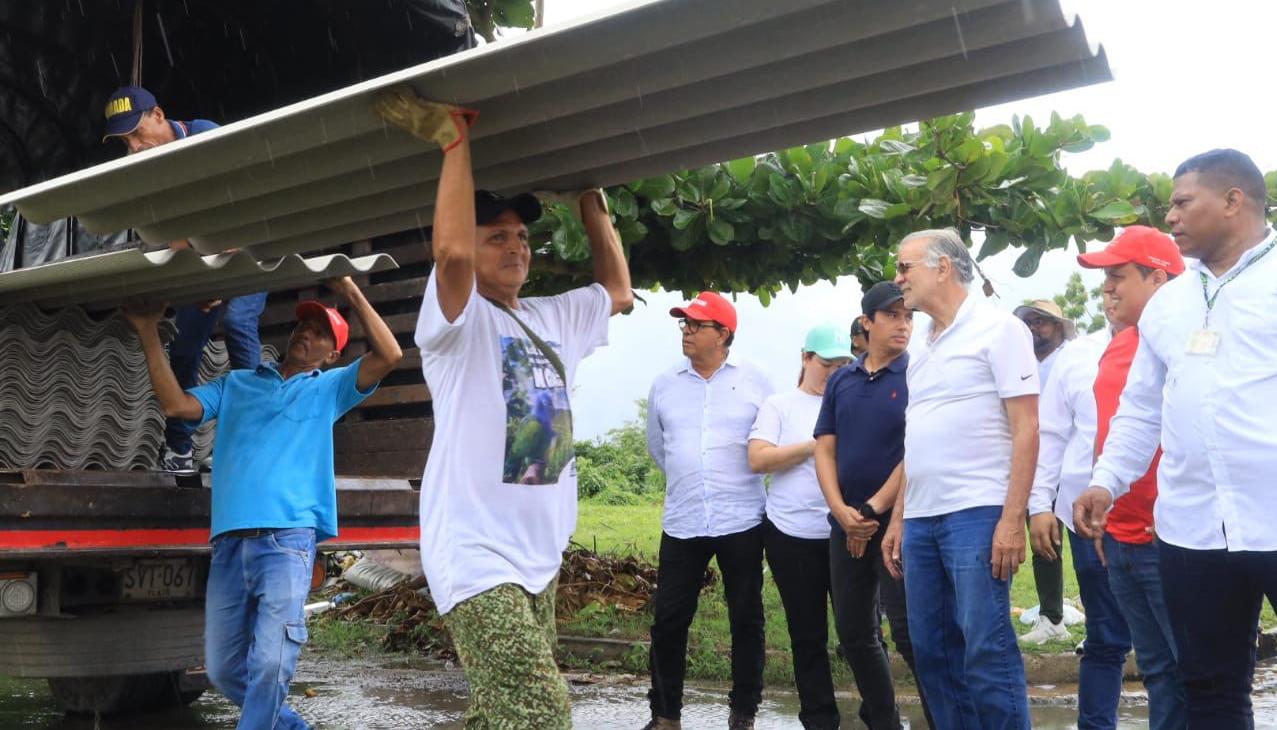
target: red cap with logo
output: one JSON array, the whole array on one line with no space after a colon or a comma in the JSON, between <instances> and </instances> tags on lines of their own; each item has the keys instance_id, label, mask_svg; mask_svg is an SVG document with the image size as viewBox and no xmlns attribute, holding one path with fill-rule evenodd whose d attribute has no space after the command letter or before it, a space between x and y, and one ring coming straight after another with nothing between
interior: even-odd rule
<instances>
[{"instance_id":1,"label":"red cap with logo","mask_svg":"<svg viewBox=\"0 0 1277 730\"><path fill-rule=\"evenodd\" d=\"M347 322L337 309L325 305L317 300L306 300L298 304L295 310L295 315L299 320L311 316L318 316L326 320L334 340L336 351L342 351L348 342L349 336L349 326Z\"/></svg>"},{"instance_id":2,"label":"red cap with logo","mask_svg":"<svg viewBox=\"0 0 1277 730\"><path fill-rule=\"evenodd\" d=\"M1096 269L1132 263L1155 269L1159 269L1173 275L1182 274L1186 267L1177 245L1171 237L1157 229L1146 226L1135 225L1126 227L1104 250L1078 255L1077 260L1082 267Z\"/></svg>"},{"instance_id":3,"label":"red cap with logo","mask_svg":"<svg viewBox=\"0 0 1277 730\"><path fill-rule=\"evenodd\" d=\"M737 326L737 315L733 305L719 293L711 291L702 291L697 297L686 304L679 307L675 307L670 310L670 316L701 321L712 321L721 325L731 332L736 332Z\"/></svg>"}]
</instances>

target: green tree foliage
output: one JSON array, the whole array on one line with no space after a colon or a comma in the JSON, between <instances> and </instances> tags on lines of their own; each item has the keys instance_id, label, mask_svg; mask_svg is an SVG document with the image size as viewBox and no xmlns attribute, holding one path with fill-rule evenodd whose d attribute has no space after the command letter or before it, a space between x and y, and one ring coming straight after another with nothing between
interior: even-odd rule
<instances>
[{"instance_id":1,"label":"green tree foliage","mask_svg":"<svg viewBox=\"0 0 1277 730\"><path fill-rule=\"evenodd\" d=\"M1087 290L1079 272L1073 272L1067 281L1065 291L1052 297L1055 303L1059 305L1065 316L1073 320L1079 332L1088 333L1096 332L1106 326L1103 308L1102 286Z\"/></svg>"},{"instance_id":2,"label":"green tree foliage","mask_svg":"<svg viewBox=\"0 0 1277 730\"><path fill-rule=\"evenodd\" d=\"M1022 249L1013 269L1021 276L1033 275L1045 251L1111 240L1115 227L1137 223L1163 227L1173 180L1164 173L1144 174L1117 159L1109 168L1072 178L1060 163L1064 153L1084 151L1110 137L1105 127L1053 114L1048 124L1039 127L1030 117L1014 118L1011 124L975 129L973 112L928 119L913 130L891 127L873 140L842 138L638 181L607 189L614 221L626 248L636 289L661 288L691 293L704 288L756 294L766 305L782 286L791 288L854 274L864 286L895 275L890 250L905 234L920 229L953 226L971 243L979 242L979 260L1009 248ZM588 248L581 223L563 206L555 206L533 229L538 261L530 283L537 292L559 291L589 281ZM1277 198L1277 173L1268 174L1270 200Z\"/></svg>"},{"instance_id":3,"label":"green tree foliage","mask_svg":"<svg viewBox=\"0 0 1277 730\"><path fill-rule=\"evenodd\" d=\"M638 418L608 432L607 436L596 441L577 441L576 448L579 491L581 497L606 504L634 504L651 501L664 493L664 476L647 452L645 427L646 415L646 399L638 401L639 413Z\"/></svg>"}]
</instances>

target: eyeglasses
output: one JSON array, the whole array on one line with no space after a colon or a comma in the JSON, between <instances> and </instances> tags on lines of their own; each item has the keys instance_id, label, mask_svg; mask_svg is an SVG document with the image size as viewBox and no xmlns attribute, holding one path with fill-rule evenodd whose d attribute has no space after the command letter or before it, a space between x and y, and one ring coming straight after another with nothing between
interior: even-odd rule
<instances>
[{"instance_id":1,"label":"eyeglasses","mask_svg":"<svg viewBox=\"0 0 1277 730\"><path fill-rule=\"evenodd\" d=\"M850 363L850 359L844 358L828 359L818 356L815 358L824 368L840 368Z\"/></svg>"},{"instance_id":2,"label":"eyeglasses","mask_svg":"<svg viewBox=\"0 0 1277 730\"><path fill-rule=\"evenodd\" d=\"M923 261L919 260L909 261L901 260L896 263L896 269L897 273L907 275L914 268L923 265Z\"/></svg>"},{"instance_id":3,"label":"eyeglasses","mask_svg":"<svg viewBox=\"0 0 1277 730\"><path fill-rule=\"evenodd\" d=\"M688 333L695 334L704 327L708 326L718 330L724 329L718 323L710 321L683 319L678 320L678 325L681 330Z\"/></svg>"},{"instance_id":4,"label":"eyeglasses","mask_svg":"<svg viewBox=\"0 0 1277 730\"><path fill-rule=\"evenodd\" d=\"M1039 329L1054 323L1054 320L1041 317L1026 317L1021 320L1031 329Z\"/></svg>"}]
</instances>

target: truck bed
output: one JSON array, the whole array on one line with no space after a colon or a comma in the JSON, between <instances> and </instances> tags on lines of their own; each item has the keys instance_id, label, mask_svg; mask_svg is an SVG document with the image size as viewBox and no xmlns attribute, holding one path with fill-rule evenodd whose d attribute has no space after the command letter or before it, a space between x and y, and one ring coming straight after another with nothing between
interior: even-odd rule
<instances>
[{"instance_id":1,"label":"truck bed","mask_svg":"<svg viewBox=\"0 0 1277 730\"><path fill-rule=\"evenodd\" d=\"M178 486L175 477L165 473L40 470L0 471L0 558L57 558L71 554L104 557L119 555L156 557L205 554L209 552L210 496L207 474L184 482L191 486ZM339 536L320 544L320 550L416 547L419 538L418 493L407 479L337 478Z\"/></svg>"}]
</instances>

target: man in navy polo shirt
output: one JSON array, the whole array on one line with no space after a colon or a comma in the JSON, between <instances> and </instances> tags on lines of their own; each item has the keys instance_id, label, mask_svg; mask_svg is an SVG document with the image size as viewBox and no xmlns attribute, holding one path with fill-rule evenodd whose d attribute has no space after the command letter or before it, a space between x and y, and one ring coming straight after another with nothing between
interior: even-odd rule
<instances>
[{"instance_id":1,"label":"man in navy polo shirt","mask_svg":"<svg viewBox=\"0 0 1277 730\"><path fill-rule=\"evenodd\" d=\"M859 716L872 729L901 727L886 653L880 638L879 589L897 649L912 669L914 664L907 623L904 593L899 576L888 575L881 554L881 541L902 481L905 414L908 398L906 373L909 357L906 351L912 331L912 312L904 306L902 291L893 282L879 282L862 297L860 323L867 339L867 349L855 362L831 375L815 428L817 477L830 508L831 591L837 634L863 700ZM924 711L931 718L924 698Z\"/></svg>"},{"instance_id":2,"label":"man in navy polo shirt","mask_svg":"<svg viewBox=\"0 0 1277 730\"><path fill-rule=\"evenodd\" d=\"M298 656L307 636L303 606L309 589L316 543L337 535L332 423L370 394L403 356L392 333L349 277L329 282L363 324L371 351L348 365L320 371L340 359L350 328L337 310L312 300L297 305L297 321L281 363L234 370L212 382L184 392L166 358L157 327L164 310L124 312L139 334L153 387L166 416L197 423L218 419L212 490L212 556L206 593L205 654L209 680L242 710L240 729L298 730L308 725L284 703Z\"/></svg>"},{"instance_id":3,"label":"man in navy polo shirt","mask_svg":"<svg viewBox=\"0 0 1277 730\"><path fill-rule=\"evenodd\" d=\"M254 369L262 359L258 325L268 295L263 292L233 298L177 307L175 311L175 323L179 332L169 348L170 363L180 385L185 389L197 385L203 352L217 324L221 320L231 367L237 369ZM138 86L125 86L115 91L109 98L105 111L106 122L103 141L118 137L129 155L217 128L217 124L201 118L187 122L168 119L152 93ZM196 471L191 437L196 427L186 422L170 419L166 428L166 446L160 465L163 470L179 474L190 474ZM169 244L174 249L190 247L185 240Z\"/></svg>"}]
</instances>

